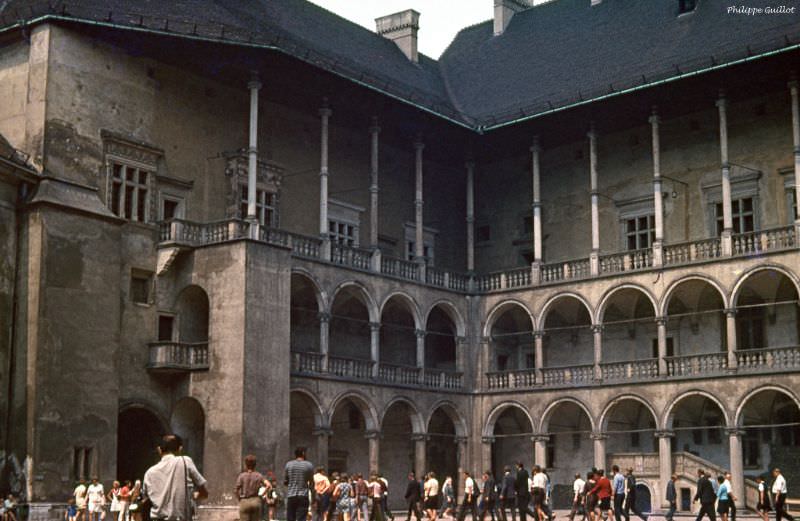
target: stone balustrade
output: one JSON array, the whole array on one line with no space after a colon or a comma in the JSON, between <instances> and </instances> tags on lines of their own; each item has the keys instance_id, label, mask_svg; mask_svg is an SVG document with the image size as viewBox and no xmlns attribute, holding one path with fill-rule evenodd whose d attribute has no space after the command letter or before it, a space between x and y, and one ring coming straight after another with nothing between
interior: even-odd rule
<instances>
[{"instance_id":1,"label":"stone balustrade","mask_svg":"<svg viewBox=\"0 0 800 521\"><path fill-rule=\"evenodd\" d=\"M604 382L649 380L658 377L658 359L656 358L638 360L615 362L606 362L600 364L602 379Z\"/></svg>"},{"instance_id":2,"label":"stone balustrade","mask_svg":"<svg viewBox=\"0 0 800 521\"><path fill-rule=\"evenodd\" d=\"M149 356L147 369L152 372L174 373L207 370L209 369L208 348L208 342L193 343L177 342L155 342L149 344Z\"/></svg>"},{"instance_id":3,"label":"stone balustrade","mask_svg":"<svg viewBox=\"0 0 800 521\"><path fill-rule=\"evenodd\" d=\"M547 386L561 386L565 385L576 386L592 384L595 381L594 368L593 364L585 364L583 365L557 367L544 367L541 369L542 381L542 385Z\"/></svg>"},{"instance_id":4,"label":"stone balustrade","mask_svg":"<svg viewBox=\"0 0 800 521\"><path fill-rule=\"evenodd\" d=\"M613 254L600 256L599 260L600 274L609 274L625 272L651 268L653 264L652 250L648 248Z\"/></svg>"},{"instance_id":5,"label":"stone balustrade","mask_svg":"<svg viewBox=\"0 0 800 521\"><path fill-rule=\"evenodd\" d=\"M590 259L581 259L552 263L542 264L541 269L541 284L552 283L556 283L569 280L576 280L586 278L591 275L590 266Z\"/></svg>"},{"instance_id":6,"label":"stone balustrade","mask_svg":"<svg viewBox=\"0 0 800 521\"><path fill-rule=\"evenodd\" d=\"M737 368L737 372L743 372L752 371L761 372L766 368L777 371L784 370L796 370L800 369L800 347L796 346L790 346L788 347L771 347L759 349L745 349L736 351Z\"/></svg>"},{"instance_id":7,"label":"stone balustrade","mask_svg":"<svg viewBox=\"0 0 800 521\"><path fill-rule=\"evenodd\" d=\"M756 254L764 252L781 250L795 247L794 226L788 226L777 228L757 231L732 235L732 247L734 255L743 255Z\"/></svg>"},{"instance_id":8,"label":"stone balustrade","mask_svg":"<svg viewBox=\"0 0 800 521\"><path fill-rule=\"evenodd\" d=\"M666 357L667 375L672 377L691 376L708 376L725 374L728 368L728 356L727 352L722 351L720 352Z\"/></svg>"},{"instance_id":9,"label":"stone balustrade","mask_svg":"<svg viewBox=\"0 0 800 521\"><path fill-rule=\"evenodd\" d=\"M713 238L665 245L663 253L665 266L672 266L705 261L715 259L721 256L721 242L719 238Z\"/></svg>"}]
</instances>

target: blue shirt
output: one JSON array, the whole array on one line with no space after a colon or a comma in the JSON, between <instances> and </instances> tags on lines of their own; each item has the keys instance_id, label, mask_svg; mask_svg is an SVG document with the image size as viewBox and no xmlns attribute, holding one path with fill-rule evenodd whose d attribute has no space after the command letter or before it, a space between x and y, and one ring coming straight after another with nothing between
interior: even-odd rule
<instances>
[{"instance_id":1,"label":"blue shirt","mask_svg":"<svg viewBox=\"0 0 800 521\"><path fill-rule=\"evenodd\" d=\"M717 491L717 496L719 500L727 500L729 499L728 494L728 486L723 483L724 484L720 485Z\"/></svg>"},{"instance_id":2,"label":"blue shirt","mask_svg":"<svg viewBox=\"0 0 800 521\"><path fill-rule=\"evenodd\" d=\"M615 495L624 495L625 491L625 477L620 473L616 473L613 478L612 487Z\"/></svg>"}]
</instances>

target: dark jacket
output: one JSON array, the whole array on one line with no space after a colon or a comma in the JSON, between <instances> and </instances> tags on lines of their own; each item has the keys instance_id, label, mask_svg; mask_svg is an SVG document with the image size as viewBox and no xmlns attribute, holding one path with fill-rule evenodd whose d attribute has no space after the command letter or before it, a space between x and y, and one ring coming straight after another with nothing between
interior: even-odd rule
<instances>
[{"instance_id":1,"label":"dark jacket","mask_svg":"<svg viewBox=\"0 0 800 521\"><path fill-rule=\"evenodd\" d=\"M668 502L676 502L677 497L675 485L674 481L671 479L667 482L666 491L666 495L665 497Z\"/></svg>"},{"instance_id":2,"label":"dark jacket","mask_svg":"<svg viewBox=\"0 0 800 521\"><path fill-rule=\"evenodd\" d=\"M408 481L407 489L404 496L407 501L412 502L419 502L421 495L420 490L420 486L419 482L414 479Z\"/></svg>"},{"instance_id":3,"label":"dark jacket","mask_svg":"<svg viewBox=\"0 0 800 521\"><path fill-rule=\"evenodd\" d=\"M530 496L528 483L529 475L527 471L523 468L517 470L515 481L515 490L518 497L525 497Z\"/></svg>"},{"instance_id":4,"label":"dark jacket","mask_svg":"<svg viewBox=\"0 0 800 521\"><path fill-rule=\"evenodd\" d=\"M489 476L487 480L483 482L483 486L482 493L484 501L495 501L496 497L495 483L493 477Z\"/></svg>"},{"instance_id":5,"label":"dark jacket","mask_svg":"<svg viewBox=\"0 0 800 521\"><path fill-rule=\"evenodd\" d=\"M515 479L514 474L509 472L503 476L501 482L500 495L505 499L513 499L516 497L515 486Z\"/></svg>"},{"instance_id":6,"label":"dark jacket","mask_svg":"<svg viewBox=\"0 0 800 521\"><path fill-rule=\"evenodd\" d=\"M697 491L694 499L698 500L702 503L715 503L717 498L712 484L706 476L703 476L697 480Z\"/></svg>"}]
</instances>

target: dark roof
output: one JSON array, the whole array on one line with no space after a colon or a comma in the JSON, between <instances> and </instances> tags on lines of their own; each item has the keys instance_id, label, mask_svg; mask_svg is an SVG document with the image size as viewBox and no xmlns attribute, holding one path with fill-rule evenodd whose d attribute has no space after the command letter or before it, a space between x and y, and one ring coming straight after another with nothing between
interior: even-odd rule
<instances>
[{"instance_id":1,"label":"dark roof","mask_svg":"<svg viewBox=\"0 0 800 521\"><path fill-rule=\"evenodd\" d=\"M479 131L576 103L743 60L757 55L800 45L800 13L751 16L726 13L730 4L719 0L698 0L696 11L678 16L678 0L604 0L594 7L589 0L554 0L515 14L503 35L494 36L492 20L462 30L437 62L421 54L419 64L411 63L391 41L304 0L74 0L42 2L35 0L0 0L0 27L12 27L20 20L62 19L141 29L181 36L257 46L265 45ZM765 7L772 4L767 0L750 0L747 7Z\"/></svg>"}]
</instances>

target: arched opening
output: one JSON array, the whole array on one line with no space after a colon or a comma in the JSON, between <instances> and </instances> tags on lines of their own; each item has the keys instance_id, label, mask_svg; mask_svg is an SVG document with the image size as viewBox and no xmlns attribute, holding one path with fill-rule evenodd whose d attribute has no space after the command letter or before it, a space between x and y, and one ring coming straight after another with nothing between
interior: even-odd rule
<instances>
[{"instance_id":1,"label":"arched opening","mask_svg":"<svg viewBox=\"0 0 800 521\"><path fill-rule=\"evenodd\" d=\"M365 434L367 427L367 421L364 413L366 405L348 397L338 403L331 418L332 435L329 444L328 467L330 472L345 472L352 473L359 472L367 476L370 470L369 465L369 445Z\"/></svg>"},{"instance_id":2,"label":"arched opening","mask_svg":"<svg viewBox=\"0 0 800 521\"><path fill-rule=\"evenodd\" d=\"M592 426L591 421L584 409L574 401L564 401L554 406L548 413L544 423L543 429L549 437L547 442L546 463L551 483L562 484L560 488L554 488L553 494L557 507L565 507L570 503L569 496L570 485L576 473L586 473L587 462L594 462L594 449L591 437Z\"/></svg>"},{"instance_id":3,"label":"arched opening","mask_svg":"<svg viewBox=\"0 0 800 521\"><path fill-rule=\"evenodd\" d=\"M133 481L137 479L142 479L146 470L159 461L157 447L161 437L167 433L163 424L153 412L142 406L130 406L119 411L117 427L117 479Z\"/></svg>"},{"instance_id":4,"label":"arched opening","mask_svg":"<svg viewBox=\"0 0 800 521\"><path fill-rule=\"evenodd\" d=\"M765 269L753 273L744 280L738 292L735 304L736 314L737 350L743 351L767 348L794 347L798 346L798 297L796 287L786 275L775 270Z\"/></svg>"},{"instance_id":5,"label":"arched opening","mask_svg":"<svg viewBox=\"0 0 800 521\"><path fill-rule=\"evenodd\" d=\"M329 336L330 340L329 351L331 358L370 360L370 317L366 303L366 298L360 290L353 286L346 286L337 293L333 302L330 324Z\"/></svg>"},{"instance_id":6,"label":"arched opening","mask_svg":"<svg viewBox=\"0 0 800 521\"><path fill-rule=\"evenodd\" d=\"M711 462L720 467L725 468L729 467L729 445L727 437L724 433L725 417L723 412L715 401L706 396L699 394L693 394L684 397L674 404L670 414L668 425L674 433L672 444L673 453L687 453Z\"/></svg>"},{"instance_id":7,"label":"arched opening","mask_svg":"<svg viewBox=\"0 0 800 521\"><path fill-rule=\"evenodd\" d=\"M385 303L381 315L380 342L380 362L384 364L415 367L417 363L416 334L415 320L409 304L406 300L398 296L393 296Z\"/></svg>"},{"instance_id":8,"label":"arched opening","mask_svg":"<svg viewBox=\"0 0 800 521\"><path fill-rule=\"evenodd\" d=\"M405 401L397 401L388 408L383 416L381 428L381 445L379 453L379 468L381 472L395 488L399 493L406 482L408 473L414 470L415 448L412 438L413 427L411 417L415 413ZM400 509L406 504L402 493L389 494L389 507L393 509Z\"/></svg>"},{"instance_id":9,"label":"arched opening","mask_svg":"<svg viewBox=\"0 0 800 521\"><path fill-rule=\"evenodd\" d=\"M608 298L601 318L603 327L603 362L641 361L658 358L657 326L655 320L655 310L652 302L643 291L633 288L623 288L616 291ZM654 367L658 364L653 359Z\"/></svg>"},{"instance_id":10,"label":"arched opening","mask_svg":"<svg viewBox=\"0 0 800 521\"><path fill-rule=\"evenodd\" d=\"M563 296L558 298L551 304L543 321L543 368L558 368L593 365L593 337L591 329L592 321L588 310L582 301L573 296Z\"/></svg>"},{"instance_id":11,"label":"arched opening","mask_svg":"<svg viewBox=\"0 0 800 521\"><path fill-rule=\"evenodd\" d=\"M606 447L608 463L605 468L610 468L610 463L617 463L621 468L634 467L636 465L627 463L626 458L634 459L633 454L656 453L657 449L655 438L656 420L648 407L638 400L630 398L622 398L614 403L606 414L604 430L608 437Z\"/></svg>"},{"instance_id":12,"label":"arched opening","mask_svg":"<svg viewBox=\"0 0 800 521\"><path fill-rule=\"evenodd\" d=\"M650 489L645 485L641 483L637 483L635 488L636 490L635 502L636 504L636 511L644 513L652 512L651 495Z\"/></svg>"},{"instance_id":13,"label":"arched opening","mask_svg":"<svg viewBox=\"0 0 800 521\"><path fill-rule=\"evenodd\" d=\"M318 452L317 440L314 434L315 428L319 427L319 417L320 413L317 405L308 395L302 392L294 391L290 393L290 413L289 436L289 446L292 451L297 447L305 447L306 451L307 459L317 465L328 466L328 462L320 460L320 456Z\"/></svg>"},{"instance_id":14,"label":"arched opening","mask_svg":"<svg viewBox=\"0 0 800 521\"><path fill-rule=\"evenodd\" d=\"M504 467L509 466L514 470L516 462L521 461L529 468L529 462L533 461L533 444L531 440L533 433L533 427L530 420L523 410L516 406L507 406L499 415L494 424L493 430L494 442L492 446L492 471L495 476L501 476Z\"/></svg>"},{"instance_id":15,"label":"arched opening","mask_svg":"<svg viewBox=\"0 0 800 521\"><path fill-rule=\"evenodd\" d=\"M291 277L290 329L290 348L292 352L320 352L320 335L319 306L315 286L309 278L301 274L293 273Z\"/></svg>"},{"instance_id":16,"label":"arched opening","mask_svg":"<svg viewBox=\"0 0 800 521\"><path fill-rule=\"evenodd\" d=\"M498 315L491 329L491 342L493 357L493 370L500 371L511 371L534 368L533 324L527 311L518 304L507 304L503 310L498 311Z\"/></svg>"},{"instance_id":17,"label":"arched opening","mask_svg":"<svg viewBox=\"0 0 800 521\"><path fill-rule=\"evenodd\" d=\"M174 408L170 421L172 432L180 436L184 442L184 453L191 457L198 468L202 472L204 452L205 428L205 414L201 405L196 399L189 397L184 397L178 401Z\"/></svg>"},{"instance_id":18,"label":"arched opening","mask_svg":"<svg viewBox=\"0 0 800 521\"><path fill-rule=\"evenodd\" d=\"M209 335L209 300L205 291L197 285L191 285L182 290L177 299L176 305L178 316L179 330L179 341L183 343L207 343Z\"/></svg>"},{"instance_id":19,"label":"arched opening","mask_svg":"<svg viewBox=\"0 0 800 521\"><path fill-rule=\"evenodd\" d=\"M692 374L724 369L726 365L725 352L727 348L727 342L723 299L718 290L709 282L698 279L689 279L678 284L671 293L666 309L667 319L667 373L674 376Z\"/></svg>"},{"instance_id":20,"label":"arched opening","mask_svg":"<svg viewBox=\"0 0 800 521\"><path fill-rule=\"evenodd\" d=\"M458 484L460 477L457 472L459 466L455 424L453 420L447 412L444 405L435 410L429 421L427 429L428 441L426 447L427 470L433 471L440 483L444 483L445 478L449 477L453 479L454 488L458 491ZM451 410L452 415L456 413Z\"/></svg>"},{"instance_id":21,"label":"arched opening","mask_svg":"<svg viewBox=\"0 0 800 521\"><path fill-rule=\"evenodd\" d=\"M437 305L432 309L427 318L425 342L425 367L435 370L450 371L455 371L457 367L456 338L456 327L454 322L443 306Z\"/></svg>"},{"instance_id":22,"label":"arched opening","mask_svg":"<svg viewBox=\"0 0 800 521\"><path fill-rule=\"evenodd\" d=\"M800 471L797 467L796 463L800 457L800 409L792 397L778 389L765 389L749 397L742 406L738 421L740 427L745 428L742 440L743 461L745 472L751 476L766 474L773 468L781 468L786 479L800 479Z\"/></svg>"}]
</instances>

